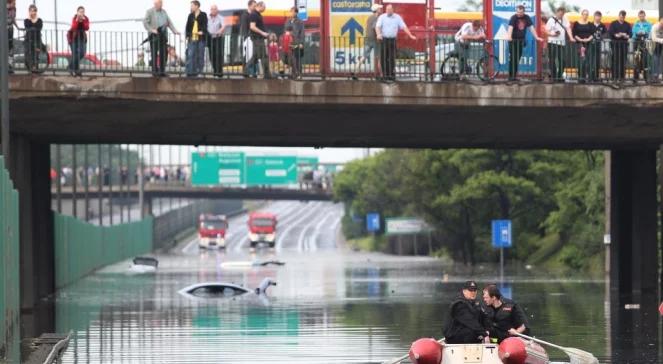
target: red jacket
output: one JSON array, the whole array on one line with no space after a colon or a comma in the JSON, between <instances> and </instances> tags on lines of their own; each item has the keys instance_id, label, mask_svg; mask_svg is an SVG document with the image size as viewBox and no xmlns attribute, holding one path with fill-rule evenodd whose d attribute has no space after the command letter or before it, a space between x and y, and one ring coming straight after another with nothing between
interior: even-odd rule
<instances>
[{"instance_id":1,"label":"red jacket","mask_svg":"<svg viewBox=\"0 0 663 364\"><path fill-rule=\"evenodd\" d=\"M76 14L73 18L71 26L67 34L67 40L70 45L79 35L79 26L78 17ZM85 15L82 23L83 25L83 34L82 36L85 41L87 41L87 35L86 33L89 29L89 18Z\"/></svg>"}]
</instances>

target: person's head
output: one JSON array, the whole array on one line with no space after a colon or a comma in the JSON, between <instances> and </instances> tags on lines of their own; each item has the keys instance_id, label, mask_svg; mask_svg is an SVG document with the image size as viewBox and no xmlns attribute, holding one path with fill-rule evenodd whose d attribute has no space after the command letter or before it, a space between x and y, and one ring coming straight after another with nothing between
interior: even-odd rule
<instances>
[{"instance_id":1,"label":"person's head","mask_svg":"<svg viewBox=\"0 0 663 364\"><path fill-rule=\"evenodd\" d=\"M471 300L475 300L476 299L478 286L477 286L476 282L472 281L467 281L463 287L462 292L463 295L465 299Z\"/></svg>"},{"instance_id":2,"label":"person's head","mask_svg":"<svg viewBox=\"0 0 663 364\"><path fill-rule=\"evenodd\" d=\"M394 13L393 5L391 4L389 4L387 5L385 10L386 14L391 15L395 14Z\"/></svg>"},{"instance_id":3,"label":"person's head","mask_svg":"<svg viewBox=\"0 0 663 364\"><path fill-rule=\"evenodd\" d=\"M289 12L289 16L292 20L293 19L297 18L298 14L298 8L295 6L294 6L290 8Z\"/></svg>"},{"instance_id":4,"label":"person's head","mask_svg":"<svg viewBox=\"0 0 663 364\"><path fill-rule=\"evenodd\" d=\"M601 23L602 17L602 13L599 11L595 11L594 15L594 19L595 23Z\"/></svg>"},{"instance_id":5,"label":"person's head","mask_svg":"<svg viewBox=\"0 0 663 364\"><path fill-rule=\"evenodd\" d=\"M493 306L496 302L500 301L502 298L501 292L499 290L496 285L492 284L487 286L483 289L483 297L482 297L485 304L489 306Z\"/></svg>"},{"instance_id":6,"label":"person's head","mask_svg":"<svg viewBox=\"0 0 663 364\"><path fill-rule=\"evenodd\" d=\"M589 12L587 9L583 9L581 12L581 19L586 22L588 20Z\"/></svg>"},{"instance_id":7,"label":"person's head","mask_svg":"<svg viewBox=\"0 0 663 364\"><path fill-rule=\"evenodd\" d=\"M275 33L270 33L268 37L269 42L277 42L278 39Z\"/></svg>"},{"instance_id":8,"label":"person's head","mask_svg":"<svg viewBox=\"0 0 663 364\"><path fill-rule=\"evenodd\" d=\"M255 8L257 3L256 0L249 0L247 4L247 7L249 11L253 11Z\"/></svg>"},{"instance_id":9,"label":"person's head","mask_svg":"<svg viewBox=\"0 0 663 364\"><path fill-rule=\"evenodd\" d=\"M29 15L32 18L36 17L38 10L36 5L32 4L33 5L30 5L28 9Z\"/></svg>"},{"instance_id":10,"label":"person's head","mask_svg":"<svg viewBox=\"0 0 663 364\"><path fill-rule=\"evenodd\" d=\"M374 13L379 14L382 12L383 6L380 4L373 4L371 7L371 11Z\"/></svg>"},{"instance_id":11,"label":"person's head","mask_svg":"<svg viewBox=\"0 0 663 364\"><path fill-rule=\"evenodd\" d=\"M162 9L163 5L163 4L162 0L154 0L153 4L155 9L160 10Z\"/></svg>"},{"instance_id":12,"label":"person's head","mask_svg":"<svg viewBox=\"0 0 663 364\"><path fill-rule=\"evenodd\" d=\"M472 27L474 31L475 31L479 30L482 26L482 21L480 20L474 20L472 23Z\"/></svg>"},{"instance_id":13,"label":"person's head","mask_svg":"<svg viewBox=\"0 0 663 364\"><path fill-rule=\"evenodd\" d=\"M217 5L213 4L210 8L210 15L215 17L216 16L218 15L218 9Z\"/></svg>"},{"instance_id":14,"label":"person's head","mask_svg":"<svg viewBox=\"0 0 663 364\"><path fill-rule=\"evenodd\" d=\"M622 10L619 13L618 18L619 22L624 22L625 20L626 15L626 11Z\"/></svg>"},{"instance_id":15,"label":"person's head","mask_svg":"<svg viewBox=\"0 0 663 364\"><path fill-rule=\"evenodd\" d=\"M638 18L640 22L645 22L646 20L646 14L644 10L640 10L638 13Z\"/></svg>"},{"instance_id":16,"label":"person's head","mask_svg":"<svg viewBox=\"0 0 663 364\"><path fill-rule=\"evenodd\" d=\"M566 9L564 7L561 7L557 8L555 13L557 18L561 20L566 12Z\"/></svg>"},{"instance_id":17,"label":"person's head","mask_svg":"<svg viewBox=\"0 0 663 364\"><path fill-rule=\"evenodd\" d=\"M265 2L261 1L260 1L256 3L255 10L256 10L260 13L262 13L266 10L266 6Z\"/></svg>"},{"instance_id":18,"label":"person's head","mask_svg":"<svg viewBox=\"0 0 663 364\"><path fill-rule=\"evenodd\" d=\"M8 7L15 7L16 1L17 0L7 0L7 3Z\"/></svg>"},{"instance_id":19,"label":"person's head","mask_svg":"<svg viewBox=\"0 0 663 364\"><path fill-rule=\"evenodd\" d=\"M525 6L521 4L516 6L516 15L520 17L524 16L525 12Z\"/></svg>"},{"instance_id":20,"label":"person's head","mask_svg":"<svg viewBox=\"0 0 663 364\"><path fill-rule=\"evenodd\" d=\"M194 12L198 12L200 8L200 2L196 0L192 0L190 4L190 9L192 13Z\"/></svg>"}]
</instances>

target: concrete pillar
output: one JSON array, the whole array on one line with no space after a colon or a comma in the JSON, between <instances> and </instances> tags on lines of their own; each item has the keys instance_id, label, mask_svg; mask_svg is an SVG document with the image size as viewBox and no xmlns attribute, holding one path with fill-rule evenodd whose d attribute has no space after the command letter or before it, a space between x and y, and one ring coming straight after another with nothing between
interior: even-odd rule
<instances>
[{"instance_id":1,"label":"concrete pillar","mask_svg":"<svg viewBox=\"0 0 663 364\"><path fill-rule=\"evenodd\" d=\"M656 308L659 296L658 219L657 186L657 150L619 150L611 152L610 205L611 244L610 249L610 296L613 360L618 362L629 361L639 358L657 358L659 354L659 340L657 312Z\"/></svg>"},{"instance_id":2,"label":"concrete pillar","mask_svg":"<svg viewBox=\"0 0 663 364\"><path fill-rule=\"evenodd\" d=\"M52 305L45 305L41 299L55 292L54 240L53 213L51 209L50 156L50 144L33 142L24 137L12 135L10 155L13 161L11 173L15 186L19 193L20 245L20 275L21 315L22 336L37 336L44 332L54 332L54 311Z\"/></svg>"}]
</instances>

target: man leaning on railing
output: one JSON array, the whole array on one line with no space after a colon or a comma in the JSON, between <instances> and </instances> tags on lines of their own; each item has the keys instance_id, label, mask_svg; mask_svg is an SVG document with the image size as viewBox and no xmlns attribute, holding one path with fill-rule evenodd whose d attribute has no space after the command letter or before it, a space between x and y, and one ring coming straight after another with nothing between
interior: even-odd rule
<instances>
[{"instance_id":1,"label":"man leaning on railing","mask_svg":"<svg viewBox=\"0 0 663 364\"><path fill-rule=\"evenodd\" d=\"M563 76L565 67L564 63L565 59L566 40L568 37L571 42L575 42L569 20L565 17L566 9L560 6L556 11L555 15L550 18L547 23L545 29L548 36L548 50L551 76L554 82L564 82L564 76Z\"/></svg>"},{"instance_id":2,"label":"man leaning on railing","mask_svg":"<svg viewBox=\"0 0 663 364\"><path fill-rule=\"evenodd\" d=\"M628 52L629 40L632 35L631 25L625 21L626 15L626 11L623 10L619 12L618 19L611 23L608 32L611 40L612 62L612 72L613 80L618 81L623 81L625 77Z\"/></svg>"},{"instance_id":3,"label":"man leaning on railing","mask_svg":"<svg viewBox=\"0 0 663 364\"><path fill-rule=\"evenodd\" d=\"M651 39L654 44L653 51L653 76L652 80L655 82L660 82L661 76L663 69L663 16L661 16L658 22L653 25L651 32Z\"/></svg>"},{"instance_id":4,"label":"man leaning on railing","mask_svg":"<svg viewBox=\"0 0 663 364\"><path fill-rule=\"evenodd\" d=\"M463 75L472 73L471 69L468 69L467 61L471 56L470 48L474 42L483 42L486 38L482 23L479 19L474 21L465 23L454 36L459 57L460 63L460 74Z\"/></svg>"},{"instance_id":5,"label":"man leaning on railing","mask_svg":"<svg viewBox=\"0 0 663 364\"><path fill-rule=\"evenodd\" d=\"M149 33L149 38L151 54L151 61L152 75L156 77L166 77L165 68L167 60L168 38L167 30L169 27L174 34L178 35L181 34L177 31L167 13L163 8L162 0L154 0L154 6L147 11L143 23L144 27Z\"/></svg>"}]
</instances>

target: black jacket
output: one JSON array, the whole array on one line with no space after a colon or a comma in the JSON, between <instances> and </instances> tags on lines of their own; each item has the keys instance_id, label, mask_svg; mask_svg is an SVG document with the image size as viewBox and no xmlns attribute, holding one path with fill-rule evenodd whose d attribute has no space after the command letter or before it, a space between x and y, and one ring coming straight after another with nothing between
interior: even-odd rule
<instances>
[{"instance_id":1,"label":"black jacket","mask_svg":"<svg viewBox=\"0 0 663 364\"><path fill-rule=\"evenodd\" d=\"M466 299L460 294L450 305L449 315L445 324L444 335L447 340L460 336L469 337L474 341L478 342L480 337L486 336L487 329L484 325L485 321L485 316L481 308L479 301Z\"/></svg>"},{"instance_id":2,"label":"black jacket","mask_svg":"<svg viewBox=\"0 0 663 364\"><path fill-rule=\"evenodd\" d=\"M197 21L198 19L198 30L203 32L203 36L200 36L200 40L206 39L208 35L208 23L207 14L201 11L198 16ZM191 40L194 22L196 18L194 13L190 13L188 17L185 30L186 38Z\"/></svg>"},{"instance_id":3,"label":"black jacket","mask_svg":"<svg viewBox=\"0 0 663 364\"><path fill-rule=\"evenodd\" d=\"M524 332L527 334L529 333L527 318L525 313L521 307L513 301L509 299L503 298L502 301L502 305L498 308L492 308L491 327L490 329L491 337L497 337L499 342L510 336L507 331L513 328L515 329L523 325L528 329Z\"/></svg>"}]
</instances>

